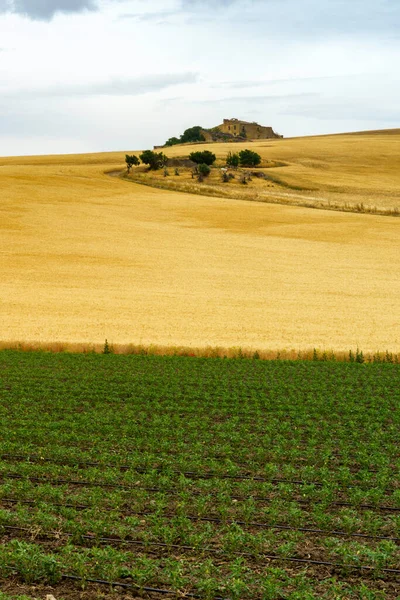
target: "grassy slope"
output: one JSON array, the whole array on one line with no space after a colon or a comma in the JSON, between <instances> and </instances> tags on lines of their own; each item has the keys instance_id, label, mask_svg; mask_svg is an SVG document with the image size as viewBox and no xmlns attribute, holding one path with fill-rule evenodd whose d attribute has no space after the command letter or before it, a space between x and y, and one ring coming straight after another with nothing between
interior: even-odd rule
<instances>
[{"instance_id":1,"label":"grassy slope","mask_svg":"<svg viewBox=\"0 0 400 600\"><path fill-rule=\"evenodd\" d=\"M398 300L400 289L400 268L398 258L398 218L357 215L203 197L151 189L104 176L104 171L122 168L124 157L122 153L0 159L0 182L3 197L0 209L0 239L2 292L0 310L2 326L1 339L83 342L104 342L125 343L242 346L265 349L317 347L339 349L359 346L365 350L400 350ZM398 187L398 159L394 152L397 136L367 135L299 139L254 143L253 147L271 158L290 162L291 166L276 170L284 178L318 178L318 185L343 185L354 193L370 180L370 190L382 188L389 199ZM227 145L213 145L221 159L226 153ZM172 148L169 153L181 154L183 148Z\"/></svg>"}]
</instances>

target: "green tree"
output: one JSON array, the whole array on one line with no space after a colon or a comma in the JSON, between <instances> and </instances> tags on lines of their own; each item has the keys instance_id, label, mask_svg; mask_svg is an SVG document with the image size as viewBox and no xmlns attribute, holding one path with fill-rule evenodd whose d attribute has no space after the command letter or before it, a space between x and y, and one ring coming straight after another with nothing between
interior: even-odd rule
<instances>
[{"instance_id":1,"label":"green tree","mask_svg":"<svg viewBox=\"0 0 400 600\"><path fill-rule=\"evenodd\" d=\"M199 126L195 126L185 130L184 132L180 137L180 143L185 143L201 141L205 141L205 137L204 136L201 132L203 127Z\"/></svg>"},{"instance_id":2,"label":"green tree","mask_svg":"<svg viewBox=\"0 0 400 600\"><path fill-rule=\"evenodd\" d=\"M165 146L172 146L181 143L180 139L176 137L171 137L166 141Z\"/></svg>"},{"instance_id":3,"label":"green tree","mask_svg":"<svg viewBox=\"0 0 400 600\"><path fill-rule=\"evenodd\" d=\"M209 151L196 151L198 152L193 152L189 155L189 159L198 164L212 165L215 161L216 159L216 155Z\"/></svg>"},{"instance_id":4,"label":"green tree","mask_svg":"<svg viewBox=\"0 0 400 600\"><path fill-rule=\"evenodd\" d=\"M254 167L260 164L261 160L261 156L257 153L247 149L243 150L239 153L239 163L241 167Z\"/></svg>"},{"instance_id":5,"label":"green tree","mask_svg":"<svg viewBox=\"0 0 400 600\"><path fill-rule=\"evenodd\" d=\"M140 164L140 162L139 158L135 155L127 155L125 156L125 160L127 167L128 174L130 172L132 167Z\"/></svg>"},{"instance_id":6,"label":"green tree","mask_svg":"<svg viewBox=\"0 0 400 600\"><path fill-rule=\"evenodd\" d=\"M229 152L226 159L226 165L233 168L237 168L239 165L239 155L240 154L236 153Z\"/></svg>"},{"instance_id":7,"label":"green tree","mask_svg":"<svg viewBox=\"0 0 400 600\"><path fill-rule=\"evenodd\" d=\"M164 167L167 161L167 157L161 152L157 153L150 150L145 150L140 156L140 160L145 164L149 165L149 169L156 170Z\"/></svg>"}]
</instances>

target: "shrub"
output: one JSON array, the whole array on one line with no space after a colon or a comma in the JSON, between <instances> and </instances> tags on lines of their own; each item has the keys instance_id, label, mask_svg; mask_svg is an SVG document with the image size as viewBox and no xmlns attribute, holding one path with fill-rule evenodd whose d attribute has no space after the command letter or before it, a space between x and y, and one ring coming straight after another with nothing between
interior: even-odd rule
<instances>
[{"instance_id":1,"label":"shrub","mask_svg":"<svg viewBox=\"0 0 400 600\"><path fill-rule=\"evenodd\" d=\"M211 165L215 162L216 158L216 155L209 151L196 151L198 152L193 152L189 155L189 159L196 163L196 164L201 165L199 164Z\"/></svg>"},{"instance_id":2,"label":"shrub","mask_svg":"<svg viewBox=\"0 0 400 600\"><path fill-rule=\"evenodd\" d=\"M240 154L236 153L229 152L226 159L226 165L230 167L237 168L239 165L239 155Z\"/></svg>"},{"instance_id":3,"label":"shrub","mask_svg":"<svg viewBox=\"0 0 400 600\"><path fill-rule=\"evenodd\" d=\"M260 164L261 160L261 156L257 153L247 149L243 150L239 153L239 163L241 167L254 167Z\"/></svg>"},{"instance_id":4,"label":"shrub","mask_svg":"<svg viewBox=\"0 0 400 600\"><path fill-rule=\"evenodd\" d=\"M205 163L201 163L200 165L199 163L198 170L199 174L203 177L207 177L210 173L211 170L209 166Z\"/></svg>"}]
</instances>

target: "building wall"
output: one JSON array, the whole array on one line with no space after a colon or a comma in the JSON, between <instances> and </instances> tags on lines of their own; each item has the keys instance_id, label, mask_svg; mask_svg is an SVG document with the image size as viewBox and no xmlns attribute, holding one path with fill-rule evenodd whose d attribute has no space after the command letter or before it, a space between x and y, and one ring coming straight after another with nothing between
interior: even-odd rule
<instances>
[{"instance_id":1,"label":"building wall","mask_svg":"<svg viewBox=\"0 0 400 600\"><path fill-rule=\"evenodd\" d=\"M262 126L257 123L250 123L236 119L224 119L223 124L219 126L220 131L230 134L234 136L239 136L243 135L243 131L245 132L245 136L249 139L262 139L279 137L273 130L272 127L268 127Z\"/></svg>"}]
</instances>

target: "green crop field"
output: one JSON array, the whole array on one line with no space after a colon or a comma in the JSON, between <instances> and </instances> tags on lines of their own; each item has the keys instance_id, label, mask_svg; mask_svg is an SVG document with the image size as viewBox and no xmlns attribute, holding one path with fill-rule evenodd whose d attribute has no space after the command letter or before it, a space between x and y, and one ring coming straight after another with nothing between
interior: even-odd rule
<instances>
[{"instance_id":1,"label":"green crop field","mask_svg":"<svg viewBox=\"0 0 400 600\"><path fill-rule=\"evenodd\" d=\"M111 597L237 599L399 599L400 573L400 413L400 370L397 364L383 363L296 362L241 359L139 356L2 351L0 355L0 418L2 429L0 448L0 570L4 598L24 594L30 597L53 593L57 599Z\"/></svg>"}]
</instances>

